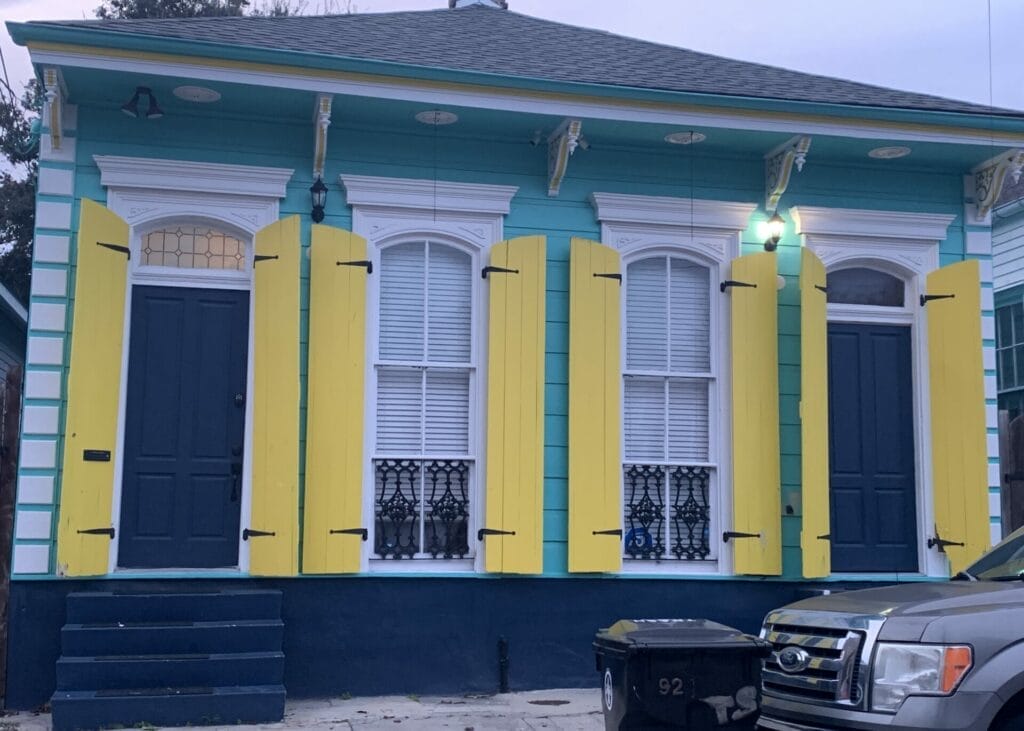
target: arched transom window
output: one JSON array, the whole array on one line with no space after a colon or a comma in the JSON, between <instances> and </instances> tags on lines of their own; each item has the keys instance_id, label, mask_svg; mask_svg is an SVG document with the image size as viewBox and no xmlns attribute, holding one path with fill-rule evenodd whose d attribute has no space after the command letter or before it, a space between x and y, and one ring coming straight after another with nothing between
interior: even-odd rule
<instances>
[{"instance_id":1,"label":"arched transom window","mask_svg":"<svg viewBox=\"0 0 1024 731\"><path fill-rule=\"evenodd\" d=\"M211 226L199 224L174 224L153 230L143 235L140 245L141 265L189 269L240 271L246 269L246 252L244 242L231 233Z\"/></svg>"},{"instance_id":2,"label":"arched transom window","mask_svg":"<svg viewBox=\"0 0 1024 731\"><path fill-rule=\"evenodd\" d=\"M903 307L905 303L905 282L896 276L880 270L866 267L851 267L828 272L827 277L827 300L829 304L840 304L894 307Z\"/></svg>"},{"instance_id":3,"label":"arched transom window","mask_svg":"<svg viewBox=\"0 0 1024 731\"><path fill-rule=\"evenodd\" d=\"M710 537L713 475L717 464L712 449L713 418L710 407L717 384L712 343L712 277L708 266L675 255L657 255L635 260L627 266L625 284L626 296L624 378L624 497L625 557L631 559L654 559L703 560L713 558Z\"/></svg>"},{"instance_id":4,"label":"arched transom window","mask_svg":"<svg viewBox=\"0 0 1024 731\"><path fill-rule=\"evenodd\" d=\"M469 523L475 473L473 408L476 402L476 345L474 341L474 269L472 256L460 248L441 242L431 240L400 243L383 249L380 256L379 329L375 366L376 384L376 437L373 457L375 529L374 554L377 558L415 558L458 559L472 556Z\"/></svg>"}]
</instances>

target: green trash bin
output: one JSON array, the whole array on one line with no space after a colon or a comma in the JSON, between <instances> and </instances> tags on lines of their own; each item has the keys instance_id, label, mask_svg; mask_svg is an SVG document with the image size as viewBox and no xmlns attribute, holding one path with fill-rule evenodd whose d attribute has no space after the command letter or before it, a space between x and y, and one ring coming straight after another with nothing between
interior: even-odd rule
<instances>
[{"instance_id":1,"label":"green trash bin","mask_svg":"<svg viewBox=\"0 0 1024 731\"><path fill-rule=\"evenodd\" d=\"M769 643L730 627L703 619L680 619L676 620L622 620L598 632L593 644L597 667L602 679L602 704L606 729L690 729L701 731L708 729L753 729L759 714L761 660L771 652Z\"/></svg>"}]
</instances>

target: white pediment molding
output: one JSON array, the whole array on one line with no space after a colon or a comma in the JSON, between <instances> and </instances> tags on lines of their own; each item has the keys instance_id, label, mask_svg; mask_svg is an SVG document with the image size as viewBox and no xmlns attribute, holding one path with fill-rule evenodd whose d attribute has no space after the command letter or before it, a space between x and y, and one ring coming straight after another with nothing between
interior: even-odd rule
<instances>
[{"instance_id":1,"label":"white pediment molding","mask_svg":"<svg viewBox=\"0 0 1024 731\"><path fill-rule=\"evenodd\" d=\"M509 214L511 201L518 190L518 186L511 186L431 180L352 175L340 175L339 180L345 189L347 201L350 206L370 206L391 209L397 208L497 215Z\"/></svg>"},{"instance_id":2,"label":"white pediment molding","mask_svg":"<svg viewBox=\"0 0 1024 731\"><path fill-rule=\"evenodd\" d=\"M120 189L151 189L197 193L214 193L279 199L285 197L287 184L294 173L294 169L148 158L94 155L93 158L101 172L101 183L104 187Z\"/></svg>"},{"instance_id":3,"label":"white pediment molding","mask_svg":"<svg viewBox=\"0 0 1024 731\"><path fill-rule=\"evenodd\" d=\"M590 199L599 221L605 223L659 224L669 226L740 231L747 229L751 215L757 207L757 203L747 203L658 196L649 196L596 192L591 194Z\"/></svg>"},{"instance_id":4,"label":"white pediment molding","mask_svg":"<svg viewBox=\"0 0 1024 731\"><path fill-rule=\"evenodd\" d=\"M940 242L946 238L948 227L955 219L955 215L820 207L798 206L790 209L796 225L796 232L801 235L901 239Z\"/></svg>"},{"instance_id":5,"label":"white pediment molding","mask_svg":"<svg viewBox=\"0 0 1024 731\"><path fill-rule=\"evenodd\" d=\"M757 204L681 198L605 193L593 193L590 198L601 226L601 242L618 249L624 257L639 252L663 247L690 252L712 262L725 263L739 255L741 232L746 229Z\"/></svg>"}]
</instances>

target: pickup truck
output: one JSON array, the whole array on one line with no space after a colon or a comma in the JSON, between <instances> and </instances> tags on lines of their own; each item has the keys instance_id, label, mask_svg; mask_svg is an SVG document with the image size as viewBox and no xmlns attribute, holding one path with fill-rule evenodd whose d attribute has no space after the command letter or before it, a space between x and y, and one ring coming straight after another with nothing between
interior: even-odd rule
<instances>
[{"instance_id":1,"label":"pickup truck","mask_svg":"<svg viewBox=\"0 0 1024 731\"><path fill-rule=\"evenodd\" d=\"M774 731L809 731L813 730L906 731L964 730L977 731L1024 731L1024 527L1010 535L977 562L948 581L916 583L815 596L773 611L767 616L760 636L773 645L762 671L763 705L758 727Z\"/></svg>"}]
</instances>

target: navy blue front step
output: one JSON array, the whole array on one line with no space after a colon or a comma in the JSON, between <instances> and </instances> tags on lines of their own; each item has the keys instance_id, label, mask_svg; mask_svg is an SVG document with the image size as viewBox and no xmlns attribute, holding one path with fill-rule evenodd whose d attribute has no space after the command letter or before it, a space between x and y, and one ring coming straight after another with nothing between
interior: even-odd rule
<instances>
[{"instance_id":1,"label":"navy blue front step","mask_svg":"<svg viewBox=\"0 0 1024 731\"><path fill-rule=\"evenodd\" d=\"M84 656L140 654L167 654L230 653L280 649L283 636L283 624L280 619L179 623L163 623L79 624L67 624L62 629L62 650L65 655Z\"/></svg>"},{"instance_id":2,"label":"navy blue front step","mask_svg":"<svg viewBox=\"0 0 1024 731\"><path fill-rule=\"evenodd\" d=\"M82 592L70 594L67 599L67 623L78 624L112 622L199 621L279 619L281 615L281 591L238 590L220 592L177 594L160 593L142 594L127 594L112 592Z\"/></svg>"},{"instance_id":3,"label":"navy blue front step","mask_svg":"<svg viewBox=\"0 0 1024 731\"><path fill-rule=\"evenodd\" d=\"M68 595L68 623L61 629L62 655L57 664L57 690L51 700L54 731L75 731L146 723L160 726L277 722L283 717L284 706L281 593L272 591L229 591L179 594L128 594L93 592Z\"/></svg>"},{"instance_id":4,"label":"navy blue front step","mask_svg":"<svg viewBox=\"0 0 1024 731\"><path fill-rule=\"evenodd\" d=\"M97 657L61 657L57 664L57 690L83 689L102 690L133 688L178 687L282 684L283 680L284 656L283 652L246 652L248 653L107 656Z\"/></svg>"},{"instance_id":5,"label":"navy blue front step","mask_svg":"<svg viewBox=\"0 0 1024 731\"><path fill-rule=\"evenodd\" d=\"M68 731L142 725L171 726L278 722L284 717L285 691L282 685L203 688L167 689L163 688L123 691L119 696L107 692L85 691L59 691L52 697L52 723L55 731Z\"/></svg>"}]
</instances>

